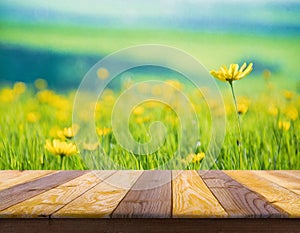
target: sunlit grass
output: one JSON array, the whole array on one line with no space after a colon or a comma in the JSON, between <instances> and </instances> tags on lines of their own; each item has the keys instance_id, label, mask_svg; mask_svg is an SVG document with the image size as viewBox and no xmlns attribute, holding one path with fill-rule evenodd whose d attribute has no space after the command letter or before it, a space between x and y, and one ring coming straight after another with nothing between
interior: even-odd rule
<instances>
[{"instance_id":1,"label":"sunlit grass","mask_svg":"<svg viewBox=\"0 0 300 233\"><path fill-rule=\"evenodd\" d=\"M119 95L119 91L107 90L99 100L96 109L96 132L98 136L98 142L86 142L79 154L74 147L74 136L79 129L72 125L72 106L75 95L73 91L65 94L59 94L45 88L45 84L40 88L18 83L12 87L8 87L0 89L0 126L0 169L91 169L113 169L121 167L125 169L154 169L162 166L172 158L177 149L180 135L179 125L180 121L173 110L160 103L152 102L146 102L133 109L130 118L129 127L134 139L143 143L149 140L148 130L153 121L162 121L167 130L166 142L157 152L147 155L140 155L127 151L118 144L110 125L111 113L114 103ZM283 90L269 79L264 85L264 91L246 96L237 95L238 108L243 109L240 113L242 125L243 152L241 158L236 140L236 116L234 104L229 92L223 91L227 111L226 136L220 154L212 168L217 169L300 169L299 147L300 131L299 117L300 105L300 95L290 90ZM210 139L209 135L211 124L207 105L199 92L188 90L188 96L199 116L201 116L200 123L199 142L191 142L190 148L195 148L194 154L184 154L178 159L173 162L173 167L180 169L198 169L202 161L206 159L206 148ZM55 149L54 140L65 142L60 149ZM187 139L190 135L184 135ZM183 86L183 91L187 88Z\"/></svg>"}]
</instances>

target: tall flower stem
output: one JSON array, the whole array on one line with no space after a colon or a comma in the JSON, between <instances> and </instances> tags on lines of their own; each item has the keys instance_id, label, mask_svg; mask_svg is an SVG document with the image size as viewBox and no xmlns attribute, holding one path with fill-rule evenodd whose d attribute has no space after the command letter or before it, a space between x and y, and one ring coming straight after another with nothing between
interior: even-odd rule
<instances>
[{"instance_id":1,"label":"tall flower stem","mask_svg":"<svg viewBox=\"0 0 300 233\"><path fill-rule=\"evenodd\" d=\"M231 81L229 81L229 86L230 84L231 91L233 98L236 112L237 116L237 121L238 129L239 133L238 131L239 136L237 138L237 144L239 152L240 167L241 169L242 159L242 152L241 148L242 144L242 140L241 123L240 116L238 112L238 109L236 96L234 91L233 82Z\"/></svg>"}]
</instances>

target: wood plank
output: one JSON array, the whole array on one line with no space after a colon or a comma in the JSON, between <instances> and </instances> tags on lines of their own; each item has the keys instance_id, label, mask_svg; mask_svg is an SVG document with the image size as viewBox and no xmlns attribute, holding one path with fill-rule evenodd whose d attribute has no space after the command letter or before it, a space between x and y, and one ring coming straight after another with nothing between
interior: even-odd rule
<instances>
[{"instance_id":1,"label":"wood plank","mask_svg":"<svg viewBox=\"0 0 300 233\"><path fill-rule=\"evenodd\" d=\"M14 186L20 184L37 179L43 176L49 175L50 174L55 173L55 171L51 171L41 170L36 171L30 170L32 171L10 171L7 173L8 171L2 172L0 175L0 191Z\"/></svg>"},{"instance_id":2,"label":"wood plank","mask_svg":"<svg viewBox=\"0 0 300 233\"><path fill-rule=\"evenodd\" d=\"M171 171L145 171L137 181L131 190L127 194L121 202L113 213L112 217L115 218L171 218L171 199L172 195L171 190Z\"/></svg>"},{"instance_id":3,"label":"wood plank","mask_svg":"<svg viewBox=\"0 0 300 233\"><path fill-rule=\"evenodd\" d=\"M287 217L286 213L282 212L274 206L266 201L263 197L252 191L230 177L221 171L198 171L198 172L206 184L223 207L230 217L254 217L258 218L263 217L263 218L270 217Z\"/></svg>"},{"instance_id":4,"label":"wood plank","mask_svg":"<svg viewBox=\"0 0 300 233\"><path fill-rule=\"evenodd\" d=\"M173 181L172 179L173 195L173 217L178 218L186 218L190 217L194 218L198 218L227 217L228 215L220 204L205 184L196 171L172 171Z\"/></svg>"},{"instance_id":5,"label":"wood plank","mask_svg":"<svg viewBox=\"0 0 300 233\"><path fill-rule=\"evenodd\" d=\"M0 218L28 218L49 217L50 215L81 195L98 184L104 179L116 172L114 171L94 171L81 176L63 184L56 187L48 191L26 200L22 202L4 210L0 212Z\"/></svg>"},{"instance_id":6,"label":"wood plank","mask_svg":"<svg viewBox=\"0 0 300 233\"><path fill-rule=\"evenodd\" d=\"M26 171L12 170L0 170L0 182L6 179L7 179L11 178L16 177L25 172Z\"/></svg>"},{"instance_id":7,"label":"wood plank","mask_svg":"<svg viewBox=\"0 0 300 233\"><path fill-rule=\"evenodd\" d=\"M223 171L227 174L245 186L254 191L265 197L267 201L278 207L290 215L290 217L300 217L300 196L272 182L257 175L256 174L257 171L254 172L250 171Z\"/></svg>"},{"instance_id":8,"label":"wood plank","mask_svg":"<svg viewBox=\"0 0 300 233\"><path fill-rule=\"evenodd\" d=\"M300 177L294 176L292 172L282 171L256 171L255 174L271 181L287 189L292 191L297 194L300 195Z\"/></svg>"},{"instance_id":9,"label":"wood plank","mask_svg":"<svg viewBox=\"0 0 300 233\"><path fill-rule=\"evenodd\" d=\"M113 211L124 197L128 191L133 185L142 173L142 171L119 171L107 179L94 187L87 192L58 211L50 216L54 218L65 217L71 218L69 217L99 218L105 218L109 217Z\"/></svg>"},{"instance_id":10,"label":"wood plank","mask_svg":"<svg viewBox=\"0 0 300 233\"><path fill-rule=\"evenodd\" d=\"M46 191L66 182L84 174L87 171L60 171L60 172L46 176L42 177L42 178L25 183L17 185L7 189L0 191L0 211L1 211L9 207L19 203L30 198Z\"/></svg>"},{"instance_id":11,"label":"wood plank","mask_svg":"<svg viewBox=\"0 0 300 233\"><path fill-rule=\"evenodd\" d=\"M285 173L291 176L295 176L293 177L299 178L300 176L300 170L282 170L279 172Z\"/></svg>"}]
</instances>

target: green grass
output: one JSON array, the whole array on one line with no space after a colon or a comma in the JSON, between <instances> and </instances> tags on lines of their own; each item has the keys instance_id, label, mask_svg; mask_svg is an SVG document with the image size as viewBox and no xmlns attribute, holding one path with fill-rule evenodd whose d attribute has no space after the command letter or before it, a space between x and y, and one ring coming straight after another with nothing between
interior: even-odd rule
<instances>
[{"instance_id":1,"label":"green grass","mask_svg":"<svg viewBox=\"0 0 300 233\"><path fill-rule=\"evenodd\" d=\"M178 169L197 169L205 167L211 156L217 155L206 151L210 138L212 124L206 102L197 94L191 90L186 93L189 97L190 102L194 104L199 119L200 131L197 135L191 135L193 125L188 121L188 132L181 132L179 122L176 115L172 110L161 104L154 105L140 104L143 109L140 113L131 113L129 125L123 123L124 127L129 127L131 134L136 141L144 143L150 140L149 129L152 122L159 121L163 123L167 130L165 143L156 151L146 155L126 150L117 141L114 133L110 132L104 135L99 135L97 141L99 145L95 150L87 150L79 143L80 154L68 155L62 164L59 156L45 148L46 140L52 140L58 138L69 143L73 143L75 139L62 139L56 131L72 125L72 105L74 93L60 95L53 93L41 99L41 93L31 88L27 89L23 94L15 94L13 99L9 99L3 90L0 93L1 100L0 109L1 116L0 121L1 128L0 133L0 169L121 169L163 169L167 168ZM241 116L242 124L242 137L240 138L237 133L236 116L233 110L233 104L231 96L224 92L227 112L226 135L220 153L211 168L216 169L300 169L299 148L300 131L299 116L291 117L290 110L300 112L299 95L294 95L291 100L285 100L279 88L272 91L266 87L265 91L252 96L245 97L250 102L248 111ZM111 115L114 104L119 93L109 93L100 98L95 114L95 123L98 128L111 127ZM206 156L202 162L193 162L188 159L189 154L197 150L201 152L206 152ZM290 127L286 130L280 129L279 124L282 120L290 123ZM274 105L279 112L275 116L269 113L269 108ZM84 129L85 113L83 112L78 115L82 120L81 129ZM32 119L27 115L31 113L38 115L38 119ZM217 105L213 109L218 113L221 106ZM237 146L236 140L242 141L242 147ZM201 141L201 146L196 148L197 139ZM188 143L183 147L180 139ZM171 161L170 166L166 166L167 161ZM94 132L88 132L87 137ZM185 121L183 116L179 120ZM180 153L175 152L180 148ZM10 91L17 93L14 89Z\"/></svg>"}]
</instances>

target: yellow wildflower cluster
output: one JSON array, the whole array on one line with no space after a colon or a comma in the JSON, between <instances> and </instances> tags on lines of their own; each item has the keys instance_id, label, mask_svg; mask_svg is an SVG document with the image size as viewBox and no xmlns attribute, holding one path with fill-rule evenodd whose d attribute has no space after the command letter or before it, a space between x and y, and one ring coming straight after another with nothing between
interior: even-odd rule
<instances>
[{"instance_id":1,"label":"yellow wildflower cluster","mask_svg":"<svg viewBox=\"0 0 300 233\"><path fill-rule=\"evenodd\" d=\"M51 142L52 141L48 140L46 142L45 148L51 153L55 155L61 156L61 157L73 155L78 153L76 146L73 142L69 141L67 141L71 139L75 136L79 129L79 125L73 125L73 126L62 129L58 129L56 133L57 133L57 136L61 139L55 139Z\"/></svg>"},{"instance_id":2,"label":"yellow wildflower cluster","mask_svg":"<svg viewBox=\"0 0 300 233\"><path fill-rule=\"evenodd\" d=\"M19 98L19 96L25 92L26 90L26 84L22 82L16 82L13 86L13 88L5 88L0 91L0 101L3 102L11 102Z\"/></svg>"},{"instance_id":3,"label":"yellow wildflower cluster","mask_svg":"<svg viewBox=\"0 0 300 233\"><path fill-rule=\"evenodd\" d=\"M195 153L189 154L187 158L187 161L191 161L193 163L198 163L202 161L205 157L205 153L204 152L200 152L196 154Z\"/></svg>"},{"instance_id":4,"label":"yellow wildflower cluster","mask_svg":"<svg viewBox=\"0 0 300 233\"><path fill-rule=\"evenodd\" d=\"M27 115L27 121L31 123L35 123L35 122L39 121L40 118L40 114L36 112L29 112Z\"/></svg>"},{"instance_id":5,"label":"yellow wildflower cluster","mask_svg":"<svg viewBox=\"0 0 300 233\"><path fill-rule=\"evenodd\" d=\"M276 117L277 116L279 112L278 107L277 107L273 104L271 104L268 109L268 113L271 115Z\"/></svg>"},{"instance_id":6,"label":"yellow wildflower cluster","mask_svg":"<svg viewBox=\"0 0 300 233\"><path fill-rule=\"evenodd\" d=\"M37 93L37 99L42 103L48 104L49 105L58 109L71 109L71 105L69 101L65 98L57 94L53 91L48 90L44 90Z\"/></svg>"},{"instance_id":7,"label":"yellow wildflower cluster","mask_svg":"<svg viewBox=\"0 0 300 233\"><path fill-rule=\"evenodd\" d=\"M298 117L298 111L296 107L294 106L289 106L285 108L284 111L285 116L289 119L293 121L295 121Z\"/></svg>"},{"instance_id":8,"label":"yellow wildflower cluster","mask_svg":"<svg viewBox=\"0 0 300 233\"><path fill-rule=\"evenodd\" d=\"M279 129L286 131L288 131L289 130L291 125L290 121L279 121L278 125Z\"/></svg>"},{"instance_id":9,"label":"yellow wildflower cluster","mask_svg":"<svg viewBox=\"0 0 300 233\"><path fill-rule=\"evenodd\" d=\"M111 133L112 131L112 129L110 128L105 127L103 128L96 128L97 132L100 137L103 136L105 136Z\"/></svg>"}]
</instances>

